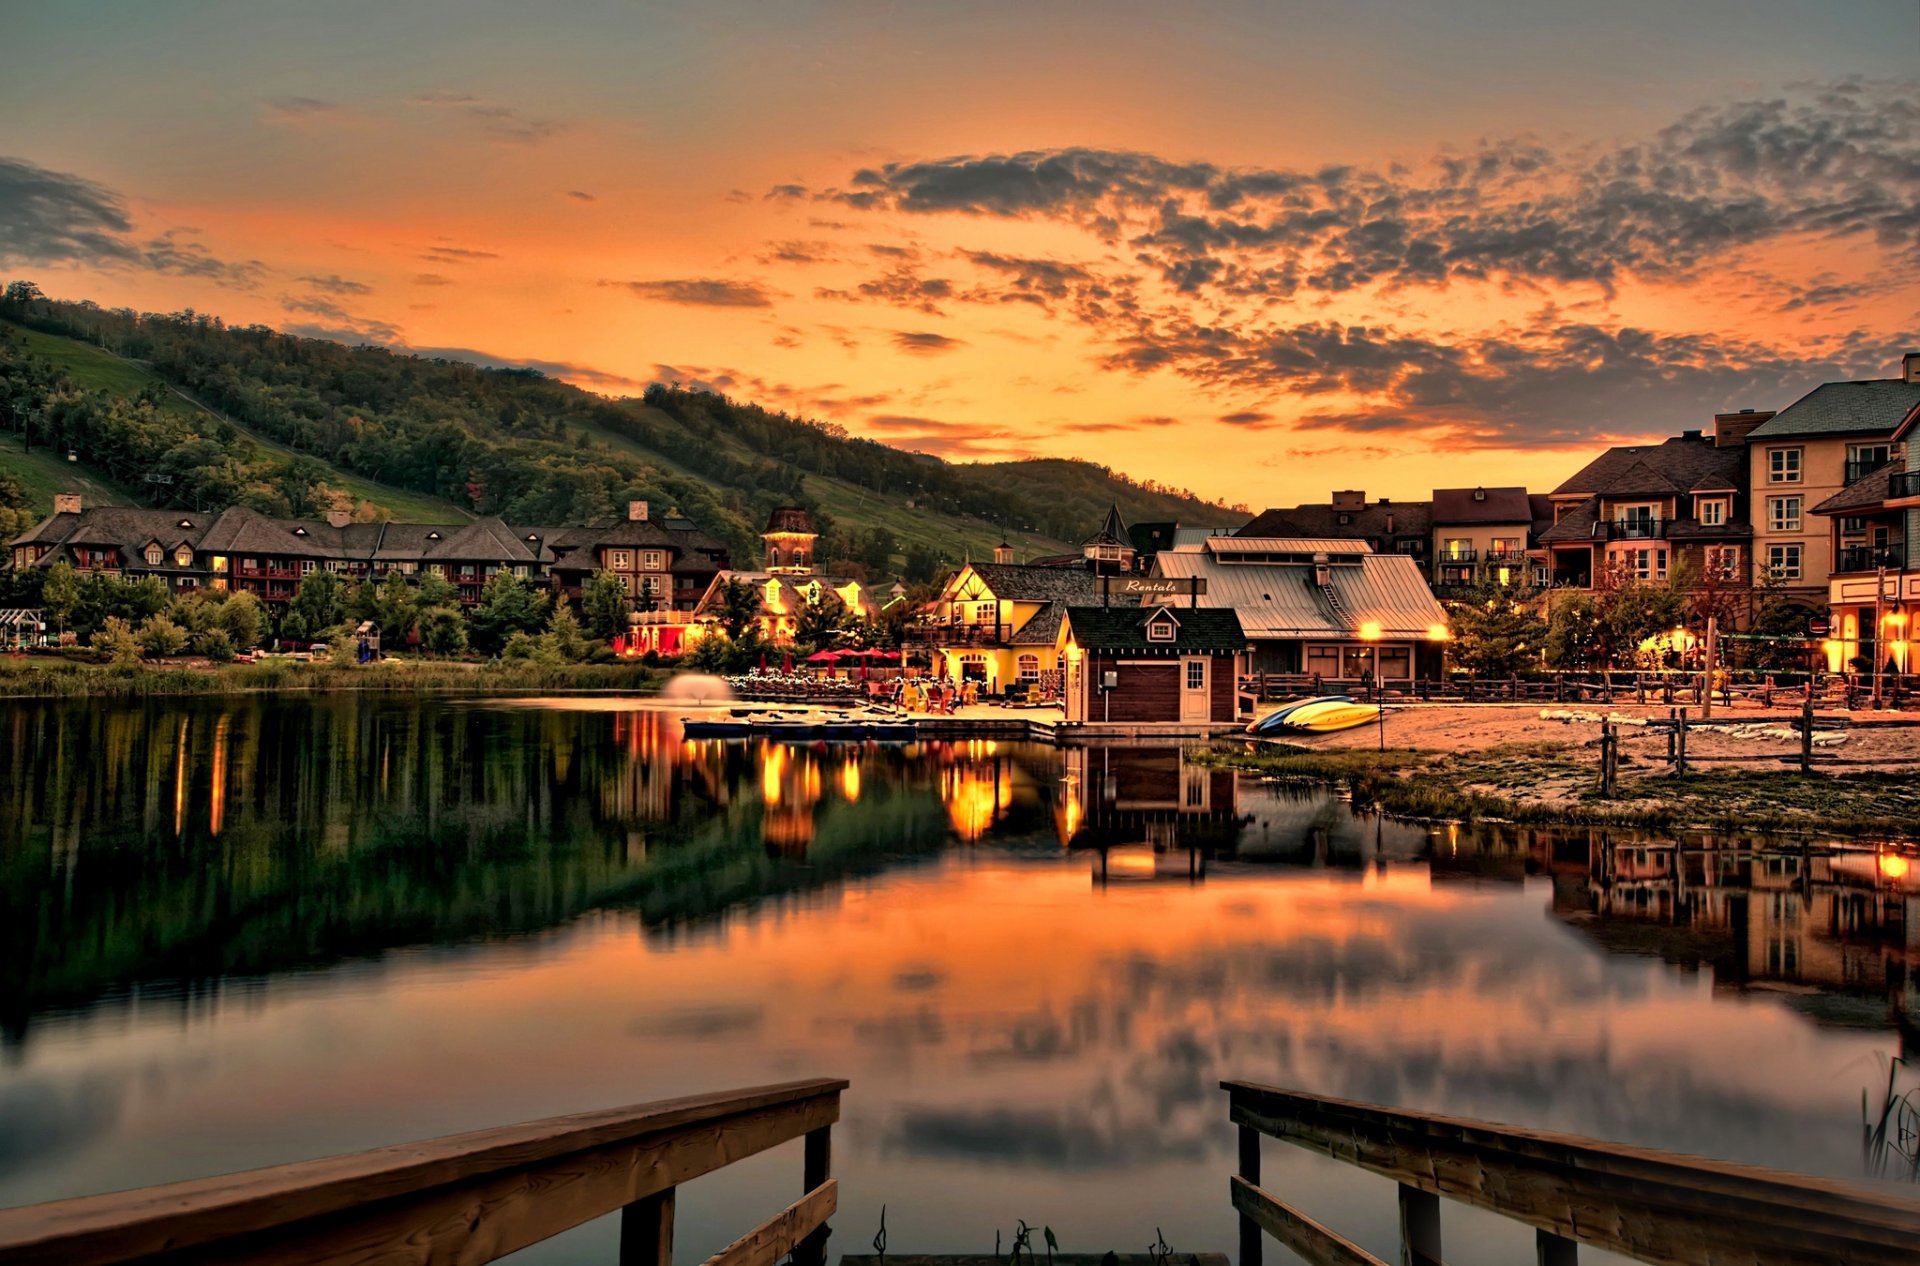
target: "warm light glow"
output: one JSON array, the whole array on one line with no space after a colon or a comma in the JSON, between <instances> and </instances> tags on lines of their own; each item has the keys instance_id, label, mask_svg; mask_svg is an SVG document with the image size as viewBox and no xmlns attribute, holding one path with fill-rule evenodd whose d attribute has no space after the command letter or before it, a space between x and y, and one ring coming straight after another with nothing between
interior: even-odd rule
<instances>
[{"instance_id":1,"label":"warm light glow","mask_svg":"<svg viewBox=\"0 0 1920 1266\"><path fill-rule=\"evenodd\" d=\"M1909 859L1898 854L1889 854L1879 856L1879 869L1882 875L1889 879L1898 880L1907 877L1911 867Z\"/></svg>"},{"instance_id":2,"label":"warm light glow","mask_svg":"<svg viewBox=\"0 0 1920 1266\"><path fill-rule=\"evenodd\" d=\"M1444 641L1449 639L1450 631L1446 625L1437 623L1429 626L1427 633L1427 639L1431 641Z\"/></svg>"},{"instance_id":3,"label":"warm light glow","mask_svg":"<svg viewBox=\"0 0 1920 1266\"><path fill-rule=\"evenodd\" d=\"M778 805L781 798L783 777L788 759L787 749L783 745L769 743L765 747L761 775L763 800L770 806Z\"/></svg>"},{"instance_id":4,"label":"warm light glow","mask_svg":"<svg viewBox=\"0 0 1920 1266\"><path fill-rule=\"evenodd\" d=\"M1363 641L1372 642L1380 640L1384 630L1378 621L1367 621L1360 624L1359 635Z\"/></svg>"},{"instance_id":5,"label":"warm light glow","mask_svg":"<svg viewBox=\"0 0 1920 1266\"><path fill-rule=\"evenodd\" d=\"M858 802L861 792L861 773L859 763L855 760L849 759L842 767L840 774L840 786L843 797L849 802Z\"/></svg>"}]
</instances>

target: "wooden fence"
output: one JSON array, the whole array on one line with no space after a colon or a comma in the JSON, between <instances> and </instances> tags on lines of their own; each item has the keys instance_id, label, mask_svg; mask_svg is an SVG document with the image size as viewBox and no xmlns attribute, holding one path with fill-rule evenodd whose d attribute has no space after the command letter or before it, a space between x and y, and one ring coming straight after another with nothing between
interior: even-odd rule
<instances>
[{"instance_id":1,"label":"wooden fence","mask_svg":"<svg viewBox=\"0 0 1920 1266\"><path fill-rule=\"evenodd\" d=\"M710 1259L704 1266L767 1266L791 1252L796 1266L823 1266L828 1217L835 1211L836 1184L830 1177L830 1134L847 1081L816 1079L566 1116L202 1180L0 1210L0 1264L83 1266L128 1263L274 1263L286 1266L476 1266L607 1214L621 1212L619 1266L670 1266L676 1185L799 1137L804 1139L802 1197Z\"/></svg>"},{"instance_id":2,"label":"wooden fence","mask_svg":"<svg viewBox=\"0 0 1920 1266\"><path fill-rule=\"evenodd\" d=\"M1397 1181L1403 1266L1440 1266L1442 1196L1533 1226L1541 1266L1575 1266L1580 1243L1665 1266L1739 1262L1746 1266L1911 1266L1920 1240L1920 1197L1892 1194L1839 1182L1574 1136L1372 1105L1229 1080L1231 1120L1239 1127L1239 1173L1230 1180L1231 1201L1241 1217L1239 1266L1261 1266L1264 1235L1271 1235L1313 1266L1386 1266L1379 1258L1260 1187L1260 1140L1263 1134ZM1456 1261L1474 1260L1471 1249L1453 1254Z\"/></svg>"},{"instance_id":3,"label":"wooden fence","mask_svg":"<svg viewBox=\"0 0 1920 1266\"><path fill-rule=\"evenodd\" d=\"M1527 677L1400 681L1326 677L1316 674L1286 673L1253 674L1239 678L1239 693L1259 702L1339 694L1388 702L1701 704L1705 683L1701 673L1620 671L1616 672L1562 672ZM1790 706L1811 692L1822 704L1850 709L1872 705L1875 700L1873 677L1854 674L1826 674L1809 690L1805 673L1786 680L1763 674L1740 673L1723 676L1712 692L1714 704L1729 707L1744 703L1766 708ZM1882 706L1900 709L1920 705L1920 676L1886 676L1880 679L1878 701Z\"/></svg>"}]
</instances>

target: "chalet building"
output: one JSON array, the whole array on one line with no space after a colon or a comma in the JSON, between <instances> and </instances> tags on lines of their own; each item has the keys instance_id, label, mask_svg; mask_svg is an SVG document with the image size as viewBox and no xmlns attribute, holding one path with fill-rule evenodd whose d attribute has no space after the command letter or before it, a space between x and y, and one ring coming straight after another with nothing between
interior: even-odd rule
<instances>
[{"instance_id":1,"label":"chalet building","mask_svg":"<svg viewBox=\"0 0 1920 1266\"><path fill-rule=\"evenodd\" d=\"M1664 584L1683 558L1694 576L1715 575L1728 584L1746 585L1751 577L1753 529L1748 520L1748 454L1736 425L1708 437L1696 429L1656 445L1610 448L1550 494L1554 522L1540 534L1538 557L1552 585L1590 590L1611 574L1643 582Z\"/></svg>"},{"instance_id":2,"label":"chalet building","mask_svg":"<svg viewBox=\"0 0 1920 1266\"><path fill-rule=\"evenodd\" d=\"M1151 577L1174 582L1173 591L1187 590L1189 595L1168 599L1178 608L1234 610L1249 646L1249 670L1262 673L1307 673L1329 681L1356 681L1367 677L1393 683L1440 676L1448 628L1446 614L1430 589L1420 561L1408 554L1380 554L1363 540L1236 536L1215 536L1157 555Z\"/></svg>"},{"instance_id":3,"label":"chalet building","mask_svg":"<svg viewBox=\"0 0 1920 1266\"><path fill-rule=\"evenodd\" d=\"M1289 509L1268 509L1238 529L1236 535L1258 538L1292 537L1316 540L1364 541L1375 554L1399 554L1425 561L1430 553L1433 523L1431 502L1397 502L1385 497L1370 502L1362 490L1343 490L1332 493L1329 504L1303 504Z\"/></svg>"},{"instance_id":4,"label":"chalet building","mask_svg":"<svg viewBox=\"0 0 1920 1266\"><path fill-rule=\"evenodd\" d=\"M1061 842L1071 848L1101 849L1104 863L1096 874L1101 882L1193 882L1201 862L1186 851L1197 848L1204 854L1232 855L1244 820L1234 771L1188 760L1188 746L1151 738L1135 745L1119 741L1067 745L1060 751L1064 772L1056 802L1056 826Z\"/></svg>"},{"instance_id":5,"label":"chalet building","mask_svg":"<svg viewBox=\"0 0 1920 1266\"><path fill-rule=\"evenodd\" d=\"M1447 593L1483 583L1526 584L1537 580L1529 554L1536 532L1551 524L1551 499L1530 494L1520 487L1435 489L1431 503L1430 579L1437 592Z\"/></svg>"},{"instance_id":6,"label":"chalet building","mask_svg":"<svg viewBox=\"0 0 1920 1266\"><path fill-rule=\"evenodd\" d=\"M1148 605L1143 606L1069 606L1063 616L1055 643L1064 665L1065 719L1070 723L1206 726L1231 723L1236 719L1237 672L1248 644L1234 610Z\"/></svg>"},{"instance_id":7,"label":"chalet building","mask_svg":"<svg viewBox=\"0 0 1920 1266\"><path fill-rule=\"evenodd\" d=\"M1097 579L1091 568L1012 563L1012 549L1002 546L994 563L968 563L946 581L938 597L926 606L913 633L928 644L936 660L936 672L957 680L972 680L994 689L1057 684L1059 661L1056 644L1060 623L1068 605L1097 602Z\"/></svg>"},{"instance_id":8,"label":"chalet building","mask_svg":"<svg viewBox=\"0 0 1920 1266\"><path fill-rule=\"evenodd\" d=\"M686 618L642 619L636 632L645 647L654 638L663 653L675 653L716 629L724 608L724 590L733 583L751 584L761 595L757 623L761 637L773 645L791 644L804 611L825 601L829 594L836 596L856 620L873 621L879 619L879 603L858 580L814 573L815 543L818 535L808 511L784 506L773 511L762 535L766 568L756 571L723 569L715 573ZM677 641L673 650L666 649L668 640Z\"/></svg>"},{"instance_id":9,"label":"chalet building","mask_svg":"<svg viewBox=\"0 0 1920 1266\"><path fill-rule=\"evenodd\" d=\"M10 543L10 562L13 567L49 567L62 560L81 570L99 570L131 579L156 575L176 592L198 589L249 591L271 605L290 602L302 578L321 569L350 580L377 580L395 572L410 579L432 573L452 583L463 605L478 603L487 582L502 571L572 598L602 560L625 580L638 601L692 606L712 575L727 565L726 549L682 519L661 524L630 521L606 527L514 527L491 515L458 525L353 522L341 511L320 519L273 519L239 506L212 514L189 511L83 507L77 495L56 496L54 514ZM640 549L641 540L659 557Z\"/></svg>"}]
</instances>

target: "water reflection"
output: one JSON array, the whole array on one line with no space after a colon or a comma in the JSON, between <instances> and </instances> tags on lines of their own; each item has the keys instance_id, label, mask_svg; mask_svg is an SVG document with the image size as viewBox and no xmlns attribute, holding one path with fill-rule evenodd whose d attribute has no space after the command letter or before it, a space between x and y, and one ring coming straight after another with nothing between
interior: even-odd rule
<instances>
[{"instance_id":1,"label":"water reflection","mask_svg":"<svg viewBox=\"0 0 1920 1266\"><path fill-rule=\"evenodd\" d=\"M1915 879L1895 856L1733 837L1650 838L1584 831L1430 827L1360 814L1322 788L1263 784L1191 762L1179 749L1124 745L1063 751L989 742L853 748L688 742L671 715L626 707L502 706L343 697L108 706L21 705L0 716L0 1008L8 1036L0 1102L0 1204L205 1173L599 1105L821 1072L854 1078L836 1154L852 1226L888 1200L890 1236L917 1251L977 1249L1014 1216L1048 1220L1073 1248L1135 1247L1163 1226L1175 1246L1217 1250L1233 1242L1222 1187L1233 1147L1217 1082L1234 1076L1823 1172L1857 1173L1859 1092L1911 1030ZM737 1233L738 1198L705 1214L694 1194L682 1211L686 1252L703 1256ZM1333 1220L1370 1200L1347 1180L1285 1172ZM784 1168L766 1180L744 1175L749 1205L770 1211L792 1197Z\"/></svg>"}]
</instances>

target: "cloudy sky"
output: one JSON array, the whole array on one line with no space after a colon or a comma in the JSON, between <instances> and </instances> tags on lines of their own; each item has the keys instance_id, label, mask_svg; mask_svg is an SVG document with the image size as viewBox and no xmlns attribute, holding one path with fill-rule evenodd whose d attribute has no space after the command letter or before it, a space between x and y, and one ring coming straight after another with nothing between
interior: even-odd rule
<instances>
[{"instance_id":1,"label":"cloudy sky","mask_svg":"<svg viewBox=\"0 0 1920 1266\"><path fill-rule=\"evenodd\" d=\"M1558 483L1596 443L1671 433L1729 407L1780 407L1825 378L1883 376L1920 337L1920 3L1906 0L1209 0L1177 4L712 0L702 3L31 3L0 0L11 53L0 90L0 276L30 276L51 294L160 311L189 307L313 334L538 366L599 392L632 393L652 379L700 383L956 460L1061 453L1255 506L1319 499L1334 485L1416 497L1436 484Z\"/></svg>"}]
</instances>

